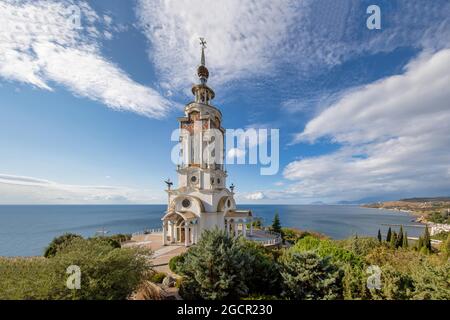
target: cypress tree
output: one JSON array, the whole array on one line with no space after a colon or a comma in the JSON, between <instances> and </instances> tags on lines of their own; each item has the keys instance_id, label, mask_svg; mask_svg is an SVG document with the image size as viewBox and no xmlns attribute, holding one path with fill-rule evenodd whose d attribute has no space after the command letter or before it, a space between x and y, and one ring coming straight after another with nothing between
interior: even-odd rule
<instances>
[{"instance_id":1,"label":"cypress tree","mask_svg":"<svg viewBox=\"0 0 450 320\"><path fill-rule=\"evenodd\" d=\"M275 232L281 234L282 230L278 212L276 212L273 220L272 227L271 227L273 232Z\"/></svg>"},{"instance_id":2,"label":"cypress tree","mask_svg":"<svg viewBox=\"0 0 450 320\"><path fill-rule=\"evenodd\" d=\"M397 243L397 233L394 231L391 236L390 243L391 248L395 248Z\"/></svg>"},{"instance_id":3,"label":"cypress tree","mask_svg":"<svg viewBox=\"0 0 450 320\"><path fill-rule=\"evenodd\" d=\"M396 248L402 247L403 243L404 233L403 235L404 231L403 233L403 228L404 227L400 226L399 234L396 241Z\"/></svg>"},{"instance_id":4,"label":"cypress tree","mask_svg":"<svg viewBox=\"0 0 450 320\"><path fill-rule=\"evenodd\" d=\"M386 238L386 242L388 242L388 244L391 240L392 234L391 227L389 227Z\"/></svg>"},{"instance_id":5,"label":"cypress tree","mask_svg":"<svg viewBox=\"0 0 450 320\"><path fill-rule=\"evenodd\" d=\"M382 241L382 237L380 229L379 228L377 238L380 244Z\"/></svg>"},{"instance_id":6,"label":"cypress tree","mask_svg":"<svg viewBox=\"0 0 450 320\"><path fill-rule=\"evenodd\" d=\"M405 231L403 239L402 247L404 248L408 248L409 247L408 240L408 236L406 231Z\"/></svg>"},{"instance_id":7,"label":"cypress tree","mask_svg":"<svg viewBox=\"0 0 450 320\"><path fill-rule=\"evenodd\" d=\"M431 237L429 231L428 226L426 226L424 234L423 245L424 246L428 249L427 250L431 251Z\"/></svg>"}]
</instances>

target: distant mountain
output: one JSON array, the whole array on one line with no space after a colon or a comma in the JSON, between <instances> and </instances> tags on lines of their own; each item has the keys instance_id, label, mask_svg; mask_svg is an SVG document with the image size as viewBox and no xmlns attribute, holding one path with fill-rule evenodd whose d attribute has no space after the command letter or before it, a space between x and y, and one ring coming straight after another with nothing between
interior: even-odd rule
<instances>
[{"instance_id":1,"label":"distant mountain","mask_svg":"<svg viewBox=\"0 0 450 320\"><path fill-rule=\"evenodd\" d=\"M365 202L355 201L340 201L336 204L343 205L357 205L362 204Z\"/></svg>"},{"instance_id":2,"label":"distant mountain","mask_svg":"<svg viewBox=\"0 0 450 320\"><path fill-rule=\"evenodd\" d=\"M317 201L310 203L310 205L326 205L327 203L320 201Z\"/></svg>"},{"instance_id":3,"label":"distant mountain","mask_svg":"<svg viewBox=\"0 0 450 320\"><path fill-rule=\"evenodd\" d=\"M450 202L450 197L445 197L445 196L443 197L428 197L418 198L420 197L414 198L402 199L398 201L411 202Z\"/></svg>"},{"instance_id":4,"label":"distant mountain","mask_svg":"<svg viewBox=\"0 0 450 320\"><path fill-rule=\"evenodd\" d=\"M360 205L370 203L379 202L380 200L379 198L371 197L365 197L367 198L363 198L355 200L345 200L337 202L337 204L344 205ZM383 199L383 201L387 201L392 199ZM394 200L393 198L392 200Z\"/></svg>"},{"instance_id":5,"label":"distant mountain","mask_svg":"<svg viewBox=\"0 0 450 320\"><path fill-rule=\"evenodd\" d=\"M375 208L397 210L407 211L421 216L420 219L421 222L450 223L450 197L420 197L415 198L411 198L394 201L376 202L362 205L364 206L362 207Z\"/></svg>"}]
</instances>

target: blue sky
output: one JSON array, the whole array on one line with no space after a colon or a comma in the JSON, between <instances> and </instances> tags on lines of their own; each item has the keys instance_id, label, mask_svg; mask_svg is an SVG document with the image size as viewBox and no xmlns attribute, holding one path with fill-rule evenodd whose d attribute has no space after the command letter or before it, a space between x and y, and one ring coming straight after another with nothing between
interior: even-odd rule
<instances>
[{"instance_id":1,"label":"blue sky","mask_svg":"<svg viewBox=\"0 0 450 320\"><path fill-rule=\"evenodd\" d=\"M228 165L229 181L237 185L237 200L242 203L301 203L388 199L416 196L448 195L450 188L450 94L449 90L450 60L450 3L446 1L329 1L325 0L239 1L164 1L160 0L28 1L0 0L1 21L17 22L13 17L27 17L19 21L29 27L16 31L3 24L0 31L0 203L165 203L164 178L177 179L170 155L174 142L169 141L184 105L192 100L190 89L200 57L198 38L202 36L208 40L207 64L211 74L209 84L217 92L214 104L222 110L225 128L280 128L280 171L274 176L261 176L259 165ZM368 30L366 8L373 3L381 8L382 30ZM68 28L64 9L76 4L81 10L81 30ZM43 24L42 19L52 26L51 32L31 27Z\"/></svg>"}]
</instances>

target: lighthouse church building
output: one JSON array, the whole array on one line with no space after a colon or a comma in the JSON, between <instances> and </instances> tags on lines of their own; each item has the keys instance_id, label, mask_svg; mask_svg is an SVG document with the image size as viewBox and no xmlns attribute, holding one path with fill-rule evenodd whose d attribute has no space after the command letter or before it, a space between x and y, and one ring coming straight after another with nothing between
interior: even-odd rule
<instances>
[{"instance_id":1,"label":"lighthouse church building","mask_svg":"<svg viewBox=\"0 0 450 320\"><path fill-rule=\"evenodd\" d=\"M253 233L252 223L253 221L252 212L248 210L238 210L234 197L234 185L227 189L227 173L224 169L224 154L223 150L225 129L221 127L222 115L220 110L211 103L216 94L207 84L209 72L205 64L205 43L202 38L201 63L197 71L200 82L192 87L194 101L186 105L184 117L177 119L180 123L180 154L183 161L177 166L178 180L178 188L173 190L171 181L167 181L168 207L163 219L163 244L183 244L187 246L197 243L201 234L204 230L218 228L224 230L231 236L243 235L245 237L251 237ZM222 133L219 135L212 135L210 131ZM215 161L219 155L221 161ZM217 142L216 139L223 139Z\"/></svg>"}]
</instances>

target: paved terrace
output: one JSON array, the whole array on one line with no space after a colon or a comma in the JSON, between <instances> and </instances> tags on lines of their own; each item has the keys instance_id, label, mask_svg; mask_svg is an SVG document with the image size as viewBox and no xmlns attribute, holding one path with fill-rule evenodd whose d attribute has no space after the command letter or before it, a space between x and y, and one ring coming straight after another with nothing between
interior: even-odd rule
<instances>
[{"instance_id":1,"label":"paved terrace","mask_svg":"<svg viewBox=\"0 0 450 320\"><path fill-rule=\"evenodd\" d=\"M153 233L151 234L134 235L131 240L123 244L122 247L139 247L151 250L153 252L152 259L152 263L155 270L159 272L163 272L168 274L172 274L168 266L169 261L172 257L177 256L188 250L184 245L177 245L163 246L162 239L162 233Z\"/></svg>"}]
</instances>

